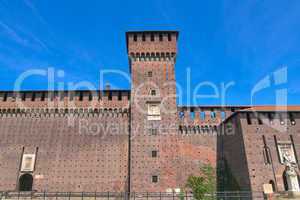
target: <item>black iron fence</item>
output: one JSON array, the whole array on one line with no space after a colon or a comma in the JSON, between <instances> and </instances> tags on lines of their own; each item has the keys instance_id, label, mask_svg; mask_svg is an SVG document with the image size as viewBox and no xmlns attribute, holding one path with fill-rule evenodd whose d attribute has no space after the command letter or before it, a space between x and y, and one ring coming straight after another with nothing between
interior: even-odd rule
<instances>
[{"instance_id":1,"label":"black iron fence","mask_svg":"<svg viewBox=\"0 0 300 200\"><path fill-rule=\"evenodd\" d=\"M153 192L134 192L128 193L124 192L120 193L112 192L0 192L0 200L194 200L192 193L184 192L177 193L175 192L171 193ZM256 199L254 200L264 199L262 192L244 192L239 191L235 192L217 192L213 194L207 194L202 200L249 200Z\"/></svg>"}]
</instances>

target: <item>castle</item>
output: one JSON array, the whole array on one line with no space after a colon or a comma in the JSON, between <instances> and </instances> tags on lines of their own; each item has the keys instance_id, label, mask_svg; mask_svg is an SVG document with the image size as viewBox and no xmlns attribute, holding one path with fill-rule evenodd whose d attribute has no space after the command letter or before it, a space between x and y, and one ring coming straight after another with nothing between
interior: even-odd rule
<instances>
[{"instance_id":1,"label":"castle","mask_svg":"<svg viewBox=\"0 0 300 200\"><path fill-rule=\"evenodd\" d=\"M131 90L112 90L108 88L104 90L48 91L0 91L0 191L32 191L91 192L98 191L157 192L176 191L185 186L188 176L192 174L199 175L199 169L202 164L209 163L217 169L218 190L263 191L263 185L271 185L273 190L278 192L290 190L291 186L286 174L287 168L285 159L287 155L298 174L300 153L300 106L277 107L273 106L178 106L176 102L176 93L175 66L177 50L178 31L143 31L141 32L127 32L126 36L131 78Z\"/></svg>"}]
</instances>

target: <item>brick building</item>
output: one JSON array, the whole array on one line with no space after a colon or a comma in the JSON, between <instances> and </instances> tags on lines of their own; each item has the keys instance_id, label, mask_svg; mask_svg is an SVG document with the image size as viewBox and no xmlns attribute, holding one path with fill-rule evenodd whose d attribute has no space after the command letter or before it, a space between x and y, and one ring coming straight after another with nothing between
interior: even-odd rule
<instances>
[{"instance_id":1,"label":"brick building","mask_svg":"<svg viewBox=\"0 0 300 200\"><path fill-rule=\"evenodd\" d=\"M0 191L32 190L41 191L84 191L88 192L101 191L161 192L172 191L183 188L189 175L199 173L199 167L204 163L209 163L218 169L219 189L236 189L262 191L262 185L271 181L277 191L284 190L282 175L284 168L277 156L278 145L284 142L292 147L296 160L299 156L299 107L288 107L288 110L276 112L274 107L227 106L177 106L176 99L175 65L177 50L178 31L148 31L144 32L127 32L126 36L131 78L131 90L101 90L86 91L82 90L70 91L0 91ZM274 124L270 126L265 125L265 117L274 114ZM272 155L273 160L266 164L264 151ZM230 122L231 134L227 135L222 134ZM255 116L258 112L262 117L257 123ZM286 127L281 134L280 127ZM276 119L280 114L279 124ZM246 124L249 119L254 122ZM284 120L284 125L280 120Z\"/></svg>"},{"instance_id":2,"label":"brick building","mask_svg":"<svg viewBox=\"0 0 300 200\"><path fill-rule=\"evenodd\" d=\"M220 132L225 133L218 137L218 169L223 176L219 176L219 185L221 190L236 190L261 191L264 184L271 184L273 191L280 192L290 190L286 175L287 170L284 158L285 154L289 154L291 160L295 163L295 167L298 175L298 188L299 186L299 179L300 133L300 106L277 107L273 106L257 106L237 111L223 122L220 126Z\"/></svg>"}]
</instances>

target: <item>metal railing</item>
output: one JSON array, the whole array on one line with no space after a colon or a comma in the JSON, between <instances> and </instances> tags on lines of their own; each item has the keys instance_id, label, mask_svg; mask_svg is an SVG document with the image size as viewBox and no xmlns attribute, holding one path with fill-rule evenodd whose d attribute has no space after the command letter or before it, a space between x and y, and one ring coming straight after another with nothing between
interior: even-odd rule
<instances>
[{"instance_id":1,"label":"metal railing","mask_svg":"<svg viewBox=\"0 0 300 200\"><path fill-rule=\"evenodd\" d=\"M123 192L117 193L119 192L0 192L0 200L194 200L192 193L185 192L177 193L173 192L169 193L157 192L130 192L132 193ZM260 199L264 199L262 192L253 192L238 191L234 192L217 192L213 194L207 194L203 200L250 200L254 199L256 200Z\"/></svg>"}]
</instances>

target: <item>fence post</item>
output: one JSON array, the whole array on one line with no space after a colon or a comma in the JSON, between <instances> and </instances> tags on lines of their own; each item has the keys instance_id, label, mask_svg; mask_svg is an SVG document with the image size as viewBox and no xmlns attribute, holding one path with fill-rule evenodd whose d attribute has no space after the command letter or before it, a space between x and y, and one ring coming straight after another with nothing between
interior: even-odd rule
<instances>
[{"instance_id":1,"label":"fence post","mask_svg":"<svg viewBox=\"0 0 300 200\"><path fill-rule=\"evenodd\" d=\"M44 196L44 200L46 199L46 191L44 191L44 195L42 196Z\"/></svg>"},{"instance_id":2,"label":"fence post","mask_svg":"<svg viewBox=\"0 0 300 200\"><path fill-rule=\"evenodd\" d=\"M69 192L69 196L68 199L70 200L71 196L71 192Z\"/></svg>"},{"instance_id":3,"label":"fence post","mask_svg":"<svg viewBox=\"0 0 300 200\"><path fill-rule=\"evenodd\" d=\"M83 200L83 191L81 195L82 198L81 199Z\"/></svg>"},{"instance_id":4,"label":"fence post","mask_svg":"<svg viewBox=\"0 0 300 200\"><path fill-rule=\"evenodd\" d=\"M109 190L107 193L107 199L109 200L110 196Z\"/></svg>"},{"instance_id":5,"label":"fence post","mask_svg":"<svg viewBox=\"0 0 300 200\"><path fill-rule=\"evenodd\" d=\"M160 200L162 199L162 196L160 191Z\"/></svg>"},{"instance_id":6,"label":"fence post","mask_svg":"<svg viewBox=\"0 0 300 200\"><path fill-rule=\"evenodd\" d=\"M147 199L148 200L148 191L146 195Z\"/></svg>"},{"instance_id":7,"label":"fence post","mask_svg":"<svg viewBox=\"0 0 300 200\"><path fill-rule=\"evenodd\" d=\"M174 195L174 191L172 192L173 196L173 200L175 199Z\"/></svg>"}]
</instances>

